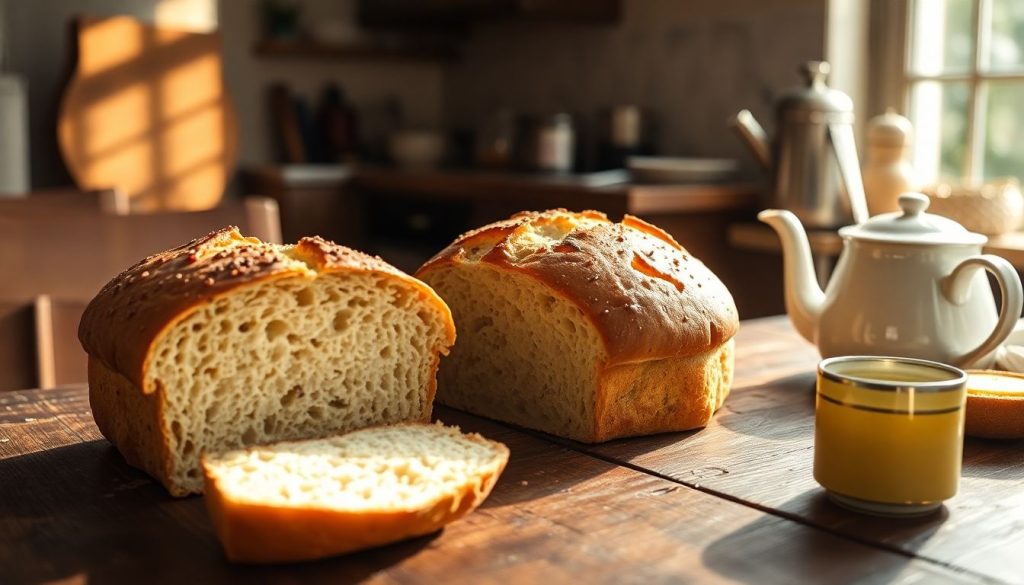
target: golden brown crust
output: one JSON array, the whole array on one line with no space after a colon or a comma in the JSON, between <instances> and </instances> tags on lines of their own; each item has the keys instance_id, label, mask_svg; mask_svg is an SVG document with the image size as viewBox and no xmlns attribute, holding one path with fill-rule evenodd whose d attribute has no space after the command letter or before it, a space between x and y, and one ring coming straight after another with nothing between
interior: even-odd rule
<instances>
[{"instance_id":1,"label":"golden brown crust","mask_svg":"<svg viewBox=\"0 0 1024 585\"><path fill-rule=\"evenodd\" d=\"M171 482L170 424L163 415L165 397L158 384L149 384L146 375L150 350L170 327L205 304L244 285L300 275L320 275L350 271L375 273L395 278L410 286L441 315L446 336L433 359L425 418L429 418L436 387L436 373L441 353L446 355L456 336L450 309L431 288L381 260L316 237L302 239L295 247L267 244L241 235L235 227L227 227L174 249L145 258L110 281L88 305L80 323L79 338L89 357L89 388L92 411L102 434L116 446L128 462L158 478L173 496L183 496L189 493Z\"/></svg>"},{"instance_id":2,"label":"golden brown crust","mask_svg":"<svg viewBox=\"0 0 1024 585\"><path fill-rule=\"evenodd\" d=\"M507 463L508 449L503 445L472 435L475 439L501 447L505 455L498 465L477 477L475 482L465 485L456 493L445 495L426 509L410 510L354 512L317 508L286 507L231 501L220 488L217 476L204 461L205 500L216 531L228 559L234 562L256 564L297 562L326 558L432 533L473 511L488 497Z\"/></svg>"},{"instance_id":3,"label":"golden brown crust","mask_svg":"<svg viewBox=\"0 0 1024 585\"><path fill-rule=\"evenodd\" d=\"M86 352L148 393L155 389L146 387L146 362L151 348L165 330L200 306L243 285L312 272L323 274L348 271L369 271L395 277L415 287L425 299L447 316L446 332L449 346L454 343L455 331L448 307L428 286L394 268L382 260L335 244L318 237L304 238L294 247L262 243L257 239L243 237L235 227L226 227L177 248L150 256L126 270L109 282L88 305L80 322L79 337Z\"/></svg>"},{"instance_id":4,"label":"golden brown crust","mask_svg":"<svg viewBox=\"0 0 1024 585\"><path fill-rule=\"evenodd\" d=\"M177 248L150 256L124 271L104 286L86 308L79 327L79 338L87 353L147 392L153 388L143 388L145 363L151 346L164 329L191 310L219 295L245 284L259 280L295 274L294 264L279 247L244 238L233 226L209 234Z\"/></svg>"},{"instance_id":5,"label":"golden brown crust","mask_svg":"<svg viewBox=\"0 0 1024 585\"><path fill-rule=\"evenodd\" d=\"M979 438L1002 439L1024 439L1024 396L989 394L983 390L977 390L972 387L972 382L975 375L1004 377L1024 380L1024 374L997 370L967 370L968 376L965 410L965 434Z\"/></svg>"},{"instance_id":6,"label":"golden brown crust","mask_svg":"<svg viewBox=\"0 0 1024 585\"><path fill-rule=\"evenodd\" d=\"M613 223L598 212L573 213L562 210L524 213L465 234L421 267L416 275L420 277L450 264L480 262L528 275L550 287L578 306L594 325L604 341L609 359L607 366L705 353L734 337L740 323L731 294L712 272L690 255L666 232L630 215L621 223ZM571 229L557 244L522 255L520 240L527 231L552 226L564 229L566 223L590 220L587 224Z\"/></svg>"},{"instance_id":7,"label":"golden brown crust","mask_svg":"<svg viewBox=\"0 0 1024 585\"><path fill-rule=\"evenodd\" d=\"M968 391L966 403L965 426L965 434L975 437L997 439L1019 439L1024 438L1024 398L974 394Z\"/></svg>"},{"instance_id":8,"label":"golden brown crust","mask_svg":"<svg viewBox=\"0 0 1024 585\"><path fill-rule=\"evenodd\" d=\"M170 481L170 461L169 430L162 415L164 404L164 392L159 388L153 393L145 394L124 377L109 369L97 359L89 356L88 369L90 406L96 423L101 432L118 450L130 465L142 469L160 481L173 496L183 497L189 493L176 488Z\"/></svg>"},{"instance_id":9,"label":"golden brown crust","mask_svg":"<svg viewBox=\"0 0 1024 585\"><path fill-rule=\"evenodd\" d=\"M730 392L733 368L733 340L702 355L671 358L619 365L602 371L595 410L594 435L590 442L600 442L623 437L696 429L706 426Z\"/></svg>"}]
</instances>

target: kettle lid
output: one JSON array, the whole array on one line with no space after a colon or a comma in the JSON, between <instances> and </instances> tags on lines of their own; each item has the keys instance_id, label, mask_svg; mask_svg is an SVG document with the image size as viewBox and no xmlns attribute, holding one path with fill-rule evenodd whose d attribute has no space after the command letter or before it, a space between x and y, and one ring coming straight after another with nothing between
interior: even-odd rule
<instances>
[{"instance_id":1,"label":"kettle lid","mask_svg":"<svg viewBox=\"0 0 1024 585\"><path fill-rule=\"evenodd\" d=\"M825 80L830 72L830 64L823 61L808 61L801 66L800 71L804 78L804 85L780 98L777 108L779 117L792 115L805 116L815 113L834 114L853 114L853 103L850 97L842 91L828 87Z\"/></svg>"},{"instance_id":2,"label":"kettle lid","mask_svg":"<svg viewBox=\"0 0 1024 585\"><path fill-rule=\"evenodd\" d=\"M971 232L955 221L938 215L924 213L930 203L928 196L920 193L903 193L897 200L902 211L878 215L861 224L843 227L839 231L840 237L853 239L893 243L943 245L983 245L987 240L986 236Z\"/></svg>"}]
</instances>

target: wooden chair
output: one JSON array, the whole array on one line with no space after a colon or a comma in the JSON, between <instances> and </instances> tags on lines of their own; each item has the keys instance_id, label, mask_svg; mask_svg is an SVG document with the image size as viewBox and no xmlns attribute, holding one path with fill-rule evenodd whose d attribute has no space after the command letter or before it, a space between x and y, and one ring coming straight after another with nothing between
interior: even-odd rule
<instances>
[{"instance_id":1,"label":"wooden chair","mask_svg":"<svg viewBox=\"0 0 1024 585\"><path fill-rule=\"evenodd\" d=\"M85 357L77 342L77 324L88 301L116 274L148 255L188 242L192 239L230 224L239 226L243 233L280 244L281 230L277 204L270 198L252 196L241 200L228 200L208 211L119 215L115 196L105 195L59 202L66 195L50 194L0 200L0 369L0 390L30 387L46 388L86 380Z\"/></svg>"},{"instance_id":2,"label":"wooden chair","mask_svg":"<svg viewBox=\"0 0 1024 585\"><path fill-rule=\"evenodd\" d=\"M59 299L86 300L94 296L100 287L121 271L147 255L176 246L226 225L238 225L245 233L270 242L281 242L280 222L276 203L269 198L255 197L227 201L208 211L118 215L85 208L62 208L29 197L5 202L0 207L0 275L0 301L27 301L45 293Z\"/></svg>"},{"instance_id":3,"label":"wooden chair","mask_svg":"<svg viewBox=\"0 0 1024 585\"><path fill-rule=\"evenodd\" d=\"M87 359L77 340L77 327L87 303L83 301L61 301L44 295L27 302L18 303L0 302L0 391L33 388L49 388L86 381Z\"/></svg>"},{"instance_id":4,"label":"wooden chair","mask_svg":"<svg viewBox=\"0 0 1024 585\"><path fill-rule=\"evenodd\" d=\"M0 217L28 215L46 215L54 213L89 212L101 212L113 215L124 215L130 213L130 200L124 192L114 188L89 191L83 191L76 188L57 188L36 191L20 196L8 196L0 197Z\"/></svg>"}]
</instances>

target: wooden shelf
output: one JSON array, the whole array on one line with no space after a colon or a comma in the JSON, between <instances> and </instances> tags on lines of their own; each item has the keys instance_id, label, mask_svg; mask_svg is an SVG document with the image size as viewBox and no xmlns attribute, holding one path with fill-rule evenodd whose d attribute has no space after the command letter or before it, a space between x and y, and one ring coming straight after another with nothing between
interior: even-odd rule
<instances>
[{"instance_id":1,"label":"wooden shelf","mask_svg":"<svg viewBox=\"0 0 1024 585\"><path fill-rule=\"evenodd\" d=\"M279 40L260 40L253 46L253 54L260 58L275 59L394 61L447 61L456 59L459 55L454 48L439 45L427 46L393 46L377 44L372 42L364 42L340 45L330 45L308 40L283 41Z\"/></svg>"}]
</instances>

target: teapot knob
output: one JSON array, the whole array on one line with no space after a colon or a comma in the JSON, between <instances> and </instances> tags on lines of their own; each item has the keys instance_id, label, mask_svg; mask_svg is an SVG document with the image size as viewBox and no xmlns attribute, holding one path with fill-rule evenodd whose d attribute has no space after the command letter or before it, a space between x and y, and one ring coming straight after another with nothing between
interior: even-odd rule
<instances>
[{"instance_id":1,"label":"teapot knob","mask_svg":"<svg viewBox=\"0 0 1024 585\"><path fill-rule=\"evenodd\" d=\"M911 217L919 215L927 209L930 203L929 196L919 193L908 192L899 196L898 200L898 204L904 213L904 217Z\"/></svg>"},{"instance_id":2,"label":"teapot knob","mask_svg":"<svg viewBox=\"0 0 1024 585\"><path fill-rule=\"evenodd\" d=\"M825 83L826 79L830 72L830 63L823 61L807 61L800 68L800 72L803 76L808 87L823 87Z\"/></svg>"}]
</instances>

